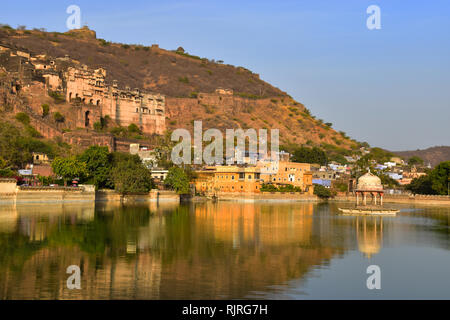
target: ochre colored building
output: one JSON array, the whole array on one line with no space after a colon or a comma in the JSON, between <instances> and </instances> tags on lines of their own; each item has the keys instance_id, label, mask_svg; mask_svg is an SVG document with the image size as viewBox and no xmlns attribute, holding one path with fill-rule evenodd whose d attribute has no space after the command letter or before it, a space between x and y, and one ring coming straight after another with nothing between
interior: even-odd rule
<instances>
[{"instance_id":1,"label":"ochre colored building","mask_svg":"<svg viewBox=\"0 0 450 320\"><path fill-rule=\"evenodd\" d=\"M256 167L221 166L215 167L208 167L203 170L196 171L196 177L193 182L197 193L206 194L215 194L221 192L252 193L259 193L261 186L261 178L260 169Z\"/></svg>"},{"instance_id":2,"label":"ochre colored building","mask_svg":"<svg viewBox=\"0 0 450 320\"><path fill-rule=\"evenodd\" d=\"M270 183L276 185L293 185L294 187L298 187L305 191L309 190L309 187L312 187L312 181L311 164L307 163L299 163L287 161L280 161L276 162L263 162L258 165L261 167L261 178L264 183Z\"/></svg>"}]
</instances>

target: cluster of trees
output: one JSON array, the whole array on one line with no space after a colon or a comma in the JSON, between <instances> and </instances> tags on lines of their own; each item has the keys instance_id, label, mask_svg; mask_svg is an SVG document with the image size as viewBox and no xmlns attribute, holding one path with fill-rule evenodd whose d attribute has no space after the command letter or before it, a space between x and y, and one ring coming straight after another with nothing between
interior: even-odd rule
<instances>
[{"instance_id":1,"label":"cluster of trees","mask_svg":"<svg viewBox=\"0 0 450 320\"><path fill-rule=\"evenodd\" d=\"M142 163L139 156L116 152L109 153L107 147L93 146L79 155L63 158L58 156L52 163L52 168L55 174L63 178L65 185L69 180L78 179L81 183L93 184L98 188L105 188L114 189L122 194L137 193L147 193L154 185L150 172Z\"/></svg>"},{"instance_id":2,"label":"cluster of trees","mask_svg":"<svg viewBox=\"0 0 450 320\"><path fill-rule=\"evenodd\" d=\"M302 191L300 187L296 187L292 185L286 185L278 186L278 187L272 184L263 184L261 187L260 191L265 192L300 192Z\"/></svg>"},{"instance_id":3,"label":"cluster of trees","mask_svg":"<svg viewBox=\"0 0 450 320\"><path fill-rule=\"evenodd\" d=\"M72 180L77 179L82 183L95 185L97 189L113 189L122 194L142 193L146 193L155 187L150 171L142 162L138 155L116 152L110 153L106 147L92 146L78 156L64 157L56 157L52 163L52 168L55 174L63 179L65 185ZM169 169L168 174L164 182L166 186L180 194L186 194L190 192L190 181L193 175L191 170L174 166Z\"/></svg>"},{"instance_id":4,"label":"cluster of trees","mask_svg":"<svg viewBox=\"0 0 450 320\"><path fill-rule=\"evenodd\" d=\"M326 165L328 161L327 154L321 149L317 147L310 148L308 147L299 147L292 152L292 161L296 162L305 163L316 163L322 165Z\"/></svg>"},{"instance_id":5,"label":"cluster of trees","mask_svg":"<svg viewBox=\"0 0 450 320\"><path fill-rule=\"evenodd\" d=\"M442 162L432 170L425 176L413 179L411 183L406 188L415 194L445 195L448 195L449 191L450 177L450 160Z\"/></svg>"},{"instance_id":6,"label":"cluster of trees","mask_svg":"<svg viewBox=\"0 0 450 320\"><path fill-rule=\"evenodd\" d=\"M25 130L21 130L16 126L8 122L0 122L0 169L7 169L13 171L23 167L32 160L32 152L42 152L48 154L51 158L58 153L63 151L67 148L62 144L47 142L34 137L33 132L26 130L27 126L25 126ZM19 116L19 117L24 122L24 126L27 122L28 117Z\"/></svg>"}]
</instances>

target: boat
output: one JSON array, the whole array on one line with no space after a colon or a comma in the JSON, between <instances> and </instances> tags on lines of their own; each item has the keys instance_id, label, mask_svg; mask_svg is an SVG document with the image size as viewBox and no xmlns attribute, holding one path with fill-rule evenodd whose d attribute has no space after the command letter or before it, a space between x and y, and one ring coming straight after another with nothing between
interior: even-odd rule
<instances>
[{"instance_id":1,"label":"boat","mask_svg":"<svg viewBox=\"0 0 450 320\"><path fill-rule=\"evenodd\" d=\"M375 208L365 207L357 207L353 208L338 208L342 213L346 214L369 215L395 215L401 210L395 209L381 208L379 207Z\"/></svg>"}]
</instances>

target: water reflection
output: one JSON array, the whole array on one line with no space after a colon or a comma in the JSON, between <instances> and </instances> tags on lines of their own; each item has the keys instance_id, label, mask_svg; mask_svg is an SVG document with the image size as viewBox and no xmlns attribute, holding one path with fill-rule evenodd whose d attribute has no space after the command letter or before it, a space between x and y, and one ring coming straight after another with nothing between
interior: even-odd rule
<instances>
[{"instance_id":1,"label":"water reflection","mask_svg":"<svg viewBox=\"0 0 450 320\"><path fill-rule=\"evenodd\" d=\"M278 290L294 279L310 279L314 271L328 266L333 259L346 257L348 252L359 250L366 259L379 254L383 247L395 247L407 238L449 248L448 209L437 212L427 209L407 212L395 218L339 216L335 205L304 203L266 203L207 202L185 205L151 203L124 207L113 203L99 204L20 205L0 208L0 299L196 299L243 298L252 292ZM82 271L81 290L68 290L66 286L66 268L70 265L79 265Z\"/></svg>"}]
</instances>

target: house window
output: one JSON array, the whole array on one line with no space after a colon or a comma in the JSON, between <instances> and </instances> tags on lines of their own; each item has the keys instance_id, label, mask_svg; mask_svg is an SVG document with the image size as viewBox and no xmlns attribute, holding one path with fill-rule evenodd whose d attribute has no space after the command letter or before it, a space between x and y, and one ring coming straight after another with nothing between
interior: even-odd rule
<instances>
[{"instance_id":1,"label":"house window","mask_svg":"<svg viewBox=\"0 0 450 320\"><path fill-rule=\"evenodd\" d=\"M239 173L239 179L245 179L245 173Z\"/></svg>"},{"instance_id":2,"label":"house window","mask_svg":"<svg viewBox=\"0 0 450 320\"><path fill-rule=\"evenodd\" d=\"M251 175L248 175L248 179L252 179Z\"/></svg>"}]
</instances>

